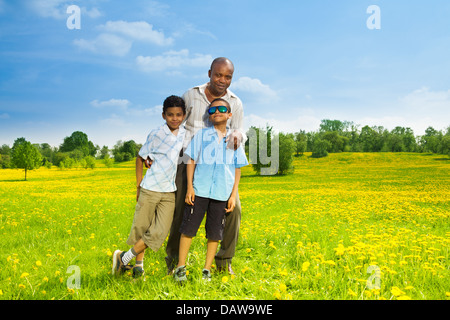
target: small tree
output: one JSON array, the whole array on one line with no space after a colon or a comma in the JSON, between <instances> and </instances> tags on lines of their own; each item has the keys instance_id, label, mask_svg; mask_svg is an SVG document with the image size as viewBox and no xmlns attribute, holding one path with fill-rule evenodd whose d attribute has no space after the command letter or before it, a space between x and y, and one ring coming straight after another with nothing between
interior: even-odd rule
<instances>
[{"instance_id":1,"label":"small tree","mask_svg":"<svg viewBox=\"0 0 450 320\"><path fill-rule=\"evenodd\" d=\"M303 154L306 150L307 146L307 136L304 130L300 130L300 131L294 134L295 147L296 151L296 156L303 155Z\"/></svg>"},{"instance_id":2,"label":"small tree","mask_svg":"<svg viewBox=\"0 0 450 320\"><path fill-rule=\"evenodd\" d=\"M40 167L42 163L42 157L38 149L29 142L27 141L22 141L16 145L14 149L12 160L13 165L17 168L24 169L25 171L25 182L27 179L27 171L30 170L36 169Z\"/></svg>"},{"instance_id":3,"label":"small tree","mask_svg":"<svg viewBox=\"0 0 450 320\"><path fill-rule=\"evenodd\" d=\"M295 152L296 148L295 142L293 138L292 134L287 134L279 133L279 161L278 174L287 174L293 170L293 153Z\"/></svg>"},{"instance_id":4,"label":"small tree","mask_svg":"<svg viewBox=\"0 0 450 320\"><path fill-rule=\"evenodd\" d=\"M330 142L329 141L320 139L321 138L316 138L313 143L312 150L312 157L314 158L318 158L325 157L328 155L328 151L327 151L331 146Z\"/></svg>"}]
</instances>

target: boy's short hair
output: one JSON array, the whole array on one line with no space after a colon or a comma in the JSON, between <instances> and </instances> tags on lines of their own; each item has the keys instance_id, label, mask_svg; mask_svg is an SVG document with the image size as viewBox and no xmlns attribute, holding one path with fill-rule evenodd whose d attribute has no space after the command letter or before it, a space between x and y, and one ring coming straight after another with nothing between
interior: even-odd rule
<instances>
[{"instance_id":1,"label":"boy's short hair","mask_svg":"<svg viewBox=\"0 0 450 320\"><path fill-rule=\"evenodd\" d=\"M211 107L213 103L219 101L224 102L226 107L227 107L229 113L230 112L231 114L231 107L229 103L229 102L222 98L217 98L213 100L208 107L208 110L210 106Z\"/></svg>"},{"instance_id":2,"label":"boy's short hair","mask_svg":"<svg viewBox=\"0 0 450 320\"><path fill-rule=\"evenodd\" d=\"M183 112L183 114L186 114L186 106L184 101L181 97L173 95L166 98L163 104L163 113L166 113L167 109L173 107L178 107L182 108Z\"/></svg>"}]
</instances>

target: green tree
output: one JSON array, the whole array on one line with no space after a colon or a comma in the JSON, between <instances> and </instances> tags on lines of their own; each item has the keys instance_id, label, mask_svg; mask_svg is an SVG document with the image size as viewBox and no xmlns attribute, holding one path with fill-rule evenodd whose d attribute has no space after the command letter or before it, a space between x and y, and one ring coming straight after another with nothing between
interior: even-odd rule
<instances>
[{"instance_id":1,"label":"green tree","mask_svg":"<svg viewBox=\"0 0 450 320\"><path fill-rule=\"evenodd\" d=\"M11 155L12 151L10 147L7 145L5 144L0 147L0 168L10 168L11 166Z\"/></svg>"},{"instance_id":2,"label":"green tree","mask_svg":"<svg viewBox=\"0 0 450 320\"><path fill-rule=\"evenodd\" d=\"M13 165L17 168L24 169L25 173L25 182L27 179L27 174L28 170L38 169L42 164L42 157L38 149L29 142L27 141L21 141L15 146L12 157L12 161Z\"/></svg>"},{"instance_id":3,"label":"green tree","mask_svg":"<svg viewBox=\"0 0 450 320\"><path fill-rule=\"evenodd\" d=\"M307 136L304 130L300 130L300 131L294 134L295 150L297 158L300 154L303 155L307 148Z\"/></svg>"},{"instance_id":4,"label":"green tree","mask_svg":"<svg viewBox=\"0 0 450 320\"><path fill-rule=\"evenodd\" d=\"M88 155L95 156L98 149L88 138L87 134L80 131L75 131L69 137L65 137L64 140L59 149L60 152L72 152L77 150L81 153L83 157Z\"/></svg>"},{"instance_id":5,"label":"green tree","mask_svg":"<svg viewBox=\"0 0 450 320\"><path fill-rule=\"evenodd\" d=\"M328 155L328 151L331 147L331 145L329 141L327 140L322 140L321 138L317 137L314 140L312 147L312 157L314 158L318 158L325 157Z\"/></svg>"},{"instance_id":6,"label":"green tree","mask_svg":"<svg viewBox=\"0 0 450 320\"><path fill-rule=\"evenodd\" d=\"M278 170L278 174L286 174L292 171L293 167L292 165L293 161L293 155L296 149L295 141L292 134L287 134L279 133L279 149ZM306 140L305 143L306 146Z\"/></svg>"},{"instance_id":7,"label":"green tree","mask_svg":"<svg viewBox=\"0 0 450 320\"><path fill-rule=\"evenodd\" d=\"M133 159L137 156L139 150L139 146L132 140L131 140L123 142L124 141L118 141L114 147L112 152L114 156L115 161L118 162L129 161Z\"/></svg>"},{"instance_id":8,"label":"green tree","mask_svg":"<svg viewBox=\"0 0 450 320\"><path fill-rule=\"evenodd\" d=\"M425 131L425 135L421 137L422 146L423 146L425 152L427 152L438 153L439 151L440 140L442 139L442 132L436 130L432 127L428 127Z\"/></svg>"},{"instance_id":9,"label":"green tree","mask_svg":"<svg viewBox=\"0 0 450 320\"><path fill-rule=\"evenodd\" d=\"M321 139L329 142L329 146L327 151L332 153L343 152L346 146L349 139L348 138L341 135L340 135L338 131L330 131L323 133Z\"/></svg>"}]
</instances>

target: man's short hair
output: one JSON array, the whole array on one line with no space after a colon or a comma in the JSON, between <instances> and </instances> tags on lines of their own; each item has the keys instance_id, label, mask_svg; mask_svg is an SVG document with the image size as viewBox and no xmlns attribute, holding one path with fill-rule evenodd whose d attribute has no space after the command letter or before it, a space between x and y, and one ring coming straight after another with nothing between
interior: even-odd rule
<instances>
[{"instance_id":1,"label":"man's short hair","mask_svg":"<svg viewBox=\"0 0 450 320\"><path fill-rule=\"evenodd\" d=\"M186 106L184 101L181 97L173 95L166 98L163 104L163 113L166 113L167 109L173 107L178 107L182 108L183 112L183 114L186 114Z\"/></svg>"}]
</instances>

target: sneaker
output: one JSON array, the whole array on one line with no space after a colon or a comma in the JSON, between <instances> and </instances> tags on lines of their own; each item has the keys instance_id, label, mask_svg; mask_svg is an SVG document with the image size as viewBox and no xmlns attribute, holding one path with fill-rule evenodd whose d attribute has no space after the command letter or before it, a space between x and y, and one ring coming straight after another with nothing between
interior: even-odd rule
<instances>
[{"instance_id":1,"label":"sneaker","mask_svg":"<svg viewBox=\"0 0 450 320\"><path fill-rule=\"evenodd\" d=\"M126 271L130 270L133 267L129 265L124 265L122 261L122 258L125 253L125 251L116 250L113 255L112 275L118 274L119 275L123 274Z\"/></svg>"},{"instance_id":2,"label":"sneaker","mask_svg":"<svg viewBox=\"0 0 450 320\"><path fill-rule=\"evenodd\" d=\"M186 272L186 267L184 266L179 266L181 267L177 267L174 272L174 277L175 281L179 283L185 283L183 282L187 281Z\"/></svg>"},{"instance_id":3,"label":"sneaker","mask_svg":"<svg viewBox=\"0 0 450 320\"><path fill-rule=\"evenodd\" d=\"M143 276L144 274L145 273L143 268L142 265L136 265L132 267L132 274L133 278L139 278Z\"/></svg>"},{"instance_id":4,"label":"sneaker","mask_svg":"<svg viewBox=\"0 0 450 320\"><path fill-rule=\"evenodd\" d=\"M206 281L211 281L211 274L210 270L206 269L203 269L202 272L202 279Z\"/></svg>"}]
</instances>

